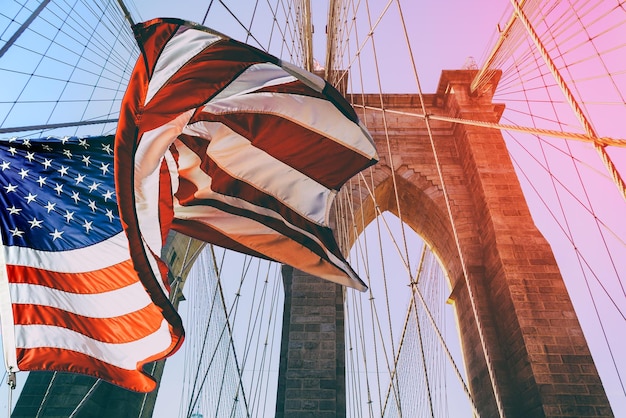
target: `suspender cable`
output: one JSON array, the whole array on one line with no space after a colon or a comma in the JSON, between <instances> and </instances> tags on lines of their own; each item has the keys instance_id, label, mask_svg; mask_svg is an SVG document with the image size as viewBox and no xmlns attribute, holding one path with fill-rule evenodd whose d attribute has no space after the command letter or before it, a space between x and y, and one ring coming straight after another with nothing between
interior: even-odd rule
<instances>
[{"instance_id":1,"label":"suspender cable","mask_svg":"<svg viewBox=\"0 0 626 418\"><path fill-rule=\"evenodd\" d=\"M51 0L43 0L39 5L32 13L28 18L18 29L4 45L0 49L0 57L2 57L22 34L34 20L48 4Z\"/></svg>"},{"instance_id":2,"label":"suspender cable","mask_svg":"<svg viewBox=\"0 0 626 418\"><path fill-rule=\"evenodd\" d=\"M442 191L457 250L462 268L463 276L469 295L473 316L476 322L478 334L481 346L485 359L492 389L499 415L502 418L506 417L503 405L502 398L491 359L491 354L486 343L485 333L476 303L477 297L471 281L469 279L469 273L465 256L462 250L456 224L453 217L450 199L444 179L442 170L435 144L434 138L429 119L425 118L425 123L429 138ZM404 32L414 75L418 90L422 112L426 114L423 94L412 51L401 6L399 1L397 1L399 15Z\"/></svg>"},{"instance_id":3,"label":"suspender cable","mask_svg":"<svg viewBox=\"0 0 626 418\"><path fill-rule=\"evenodd\" d=\"M597 138L597 134L573 95L569 87L563 78L551 57L519 3L515 0L510 0L516 13L523 24L554 78L578 119L588 135L593 138ZM626 200L626 184L605 149L605 145L594 141L593 144L622 195Z\"/></svg>"}]
</instances>

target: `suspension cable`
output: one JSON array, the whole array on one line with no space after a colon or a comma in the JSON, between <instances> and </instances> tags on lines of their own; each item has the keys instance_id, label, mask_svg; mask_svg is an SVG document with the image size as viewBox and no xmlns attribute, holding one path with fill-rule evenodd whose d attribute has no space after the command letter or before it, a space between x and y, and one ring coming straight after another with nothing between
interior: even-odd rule
<instances>
[{"instance_id":1,"label":"suspension cable","mask_svg":"<svg viewBox=\"0 0 626 418\"><path fill-rule=\"evenodd\" d=\"M482 127L493 129L519 132L534 135L568 139L589 143L598 143L607 146L626 147L626 139L619 139L607 137L593 137L583 134L571 132L567 132L531 127L474 120L462 118L441 115L437 115L430 113L420 113L394 110L381 107L354 104L353 107L359 107L364 109L378 111L425 119L455 123L471 126Z\"/></svg>"},{"instance_id":2,"label":"suspension cable","mask_svg":"<svg viewBox=\"0 0 626 418\"><path fill-rule=\"evenodd\" d=\"M217 275L217 290L219 293L219 297L225 317L225 325L228 332L229 344L234 359L238 380L238 391L240 388L247 416L249 415L248 403L242 381L242 371L240 367L234 344L233 334L224 297L224 294L221 282L221 275ZM217 271L218 266L213 244L209 246L213 263L213 268Z\"/></svg>"},{"instance_id":3,"label":"suspension cable","mask_svg":"<svg viewBox=\"0 0 626 418\"><path fill-rule=\"evenodd\" d=\"M490 54L479 71L474 78L470 86L472 92L476 91L491 66L495 60L496 56L503 46L505 42L510 36L513 25L516 20L516 16L513 12L504 28L500 31L500 35L495 45L491 50ZM524 4L526 0L520 0L520 7Z\"/></svg>"}]
</instances>

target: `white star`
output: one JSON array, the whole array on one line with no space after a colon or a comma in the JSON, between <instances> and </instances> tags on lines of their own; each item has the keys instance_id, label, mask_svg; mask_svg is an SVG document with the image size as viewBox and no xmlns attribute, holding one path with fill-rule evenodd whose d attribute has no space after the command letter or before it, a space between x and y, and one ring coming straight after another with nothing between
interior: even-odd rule
<instances>
[{"instance_id":1,"label":"white star","mask_svg":"<svg viewBox=\"0 0 626 418\"><path fill-rule=\"evenodd\" d=\"M78 185L79 184L84 180L86 176L81 174L78 174L78 175L75 180L76 180L76 184Z\"/></svg>"},{"instance_id":2,"label":"white star","mask_svg":"<svg viewBox=\"0 0 626 418\"><path fill-rule=\"evenodd\" d=\"M87 167L91 163L90 158L90 156L82 156L82 161Z\"/></svg>"},{"instance_id":3,"label":"white star","mask_svg":"<svg viewBox=\"0 0 626 418\"><path fill-rule=\"evenodd\" d=\"M31 224L30 229L37 227L41 228L41 224L43 223L43 220L38 220L34 217L32 221L27 221Z\"/></svg>"},{"instance_id":4,"label":"white star","mask_svg":"<svg viewBox=\"0 0 626 418\"><path fill-rule=\"evenodd\" d=\"M66 136L62 138L61 139L62 144L67 144L65 143L69 141L69 138L70 137Z\"/></svg>"},{"instance_id":5,"label":"white star","mask_svg":"<svg viewBox=\"0 0 626 418\"><path fill-rule=\"evenodd\" d=\"M79 139L79 145L85 147L83 148L88 148L90 145L87 141L86 139Z\"/></svg>"},{"instance_id":6,"label":"white star","mask_svg":"<svg viewBox=\"0 0 626 418\"><path fill-rule=\"evenodd\" d=\"M45 144L41 146L43 147L42 148L46 151L50 152L52 151L52 147L46 144Z\"/></svg>"},{"instance_id":7,"label":"white star","mask_svg":"<svg viewBox=\"0 0 626 418\"><path fill-rule=\"evenodd\" d=\"M60 174L62 176L66 174L67 174L68 167L64 166L60 166L62 167L58 170L57 170Z\"/></svg>"},{"instance_id":8,"label":"white star","mask_svg":"<svg viewBox=\"0 0 626 418\"><path fill-rule=\"evenodd\" d=\"M109 167L110 165L108 162L107 164L101 163L101 165L100 170L102 171L102 175L106 175L109 171Z\"/></svg>"},{"instance_id":9,"label":"white star","mask_svg":"<svg viewBox=\"0 0 626 418\"><path fill-rule=\"evenodd\" d=\"M41 163L44 165L44 169L48 169L52 163L52 160L50 159L44 159L44 162Z\"/></svg>"},{"instance_id":10,"label":"white star","mask_svg":"<svg viewBox=\"0 0 626 418\"><path fill-rule=\"evenodd\" d=\"M8 208L8 207L6 208L9 212L10 215L19 215L22 209L20 208L15 208L14 204L12 207Z\"/></svg>"},{"instance_id":11,"label":"white star","mask_svg":"<svg viewBox=\"0 0 626 418\"><path fill-rule=\"evenodd\" d=\"M21 231L16 227L16 228L12 230L10 228L9 230L12 234L12 236L16 236L21 237L24 233L25 232Z\"/></svg>"},{"instance_id":12,"label":"white star","mask_svg":"<svg viewBox=\"0 0 626 418\"><path fill-rule=\"evenodd\" d=\"M53 210L55 209L56 203L52 203L48 201L46 206L43 206L47 209L47 213L49 213Z\"/></svg>"},{"instance_id":13,"label":"white star","mask_svg":"<svg viewBox=\"0 0 626 418\"><path fill-rule=\"evenodd\" d=\"M17 137L12 137L10 138L9 138L8 142L11 143L15 142L17 139Z\"/></svg>"},{"instance_id":14,"label":"white star","mask_svg":"<svg viewBox=\"0 0 626 418\"><path fill-rule=\"evenodd\" d=\"M60 195L62 193L63 189L63 185L61 184L55 183L56 185L54 189L57 193L57 195Z\"/></svg>"},{"instance_id":15,"label":"white star","mask_svg":"<svg viewBox=\"0 0 626 418\"><path fill-rule=\"evenodd\" d=\"M31 146L30 140L27 138L25 139L23 139L23 145L27 147L28 148L32 147Z\"/></svg>"},{"instance_id":16,"label":"white star","mask_svg":"<svg viewBox=\"0 0 626 418\"><path fill-rule=\"evenodd\" d=\"M30 161L28 162L32 162L35 158L35 154L32 152L27 152L26 156L24 157Z\"/></svg>"},{"instance_id":17,"label":"white star","mask_svg":"<svg viewBox=\"0 0 626 418\"><path fill-rule=\"evenodd\" d=\"M66 222L70 222L73 218L74 212L69 212L67 209L66 212L63 216L66 220Z\"/></svg>"},{"instance_id":18,"label":"white star","mask_svg":"<svg viewBox=\"0 0 626 418\"><path fill-rule=\"evenodd\" d=\"M72 158L72 154L70 150L69 149L65 149L64 151L63 149L63 153L67 158L71 159Z\"/></svg>"},{"instance_id":19,"label":"white star","mask_svg":"<svg viewBox=\"0 0 626 418\"><path fill-rule=\"evenodd\" d=\"M4 171L10 167L10 162L3 161L1 165L0 166L2 169L2 171Z\"/></svg>"},{"instance_id":20,"label":"white star","mask_svg":"<svg viewBox=\"0 0 626 418\"><path fill-rule=\"evenodd\" d=\"M74 201L76 204L79 200L80 202L79 193L74 191L73 193L72 191L72 195L71 197Z\"/></svg>"},{"instance_id":21,"label":"white star","mask_svg":"<svg viewBox=\"0 0 626 418\"><path fill-rule=\"evenodd\" d=\"M18 187L17 185L13 185L10 183L9 182L8 186L3 186L7 191L7 193L14 192L17 188Z\"/></svg>"},{"instance_id":22,"label":"white star","mask_svg":"<svg viewBox=\"0 0 626 418\"><path fill-rule=\"evenodd\" d=\"M13 147L9 147L8 152L9 152L14 156L17 152L17 150Z\"/></svg>"},{"instance_id":23,"label":"white star","mask_svg":"<svg viewBox=\"0 0 626 418\"><path fill-rule=\"evenodd\" d=\"M89 189L90 193L91 193L97 189L100 185L100 183L93 182L92 185L89 186Z\"/></svg>"},{"instance_id":24,"label":"white star","mask_svg":"<svg viewBox=\"0 0 626 418\"><path fill-rule=\"evenodd\" d=\"M110 222L112 222L114 218L114 216L111 210L107 208L105 216L107 216L109 218Z\"/></svg>"},{"instance_id":25,"label":"white star","mask_svg":"<svg viewBox=\"0 0 626 418\"><path fill-rule=\"evenodd\" d=\"M109 190L107 192L102 195L104 199L105 202L109 200L107 199L112 199L113 195L113 192Z\"/></svg>"},{"instance_id":26,"label":"white star","mask_svg":"<svg viewBox=\"0 0 626 418\"><path fill-rule=\"evenodd\" d=\"M26 170L22 168L18 174L19 174L22 179L23 180L26 176L27 178L28 174L29 170Z\"/></svg>"},{"instance_id":27,"label":"white star","mask_svg":"<svg viewBox=\"0 0 626 418\"><path fill-rule=\"evenodd\" d=\"M39 176L38 180L36 181L38 182L40 187L43 187L45 184L46 179L47 181L47 177L45 177Z\"/></svg>"},{"instance_id":28,"label":"white star","mask_svg":"<svg viewBox=\"0 0 626 418\"><path fill-rule=\"evenodd\" d=\"M62 234L65 232L63 231L59 231L55 228L54 232L48 234L52 236L52 240L55 241L56 239L61 238Z\"/></svg>"},{"instance_id":29,"label":"white star","mask_svg":"<svg viewBox=\"0 0 626 418\"><path fill-rule=\"evenodd\" d=\"M83 225L82 225L85 229L87 234L92 228L92 221L89 222L85 220Z\"/></svg>"},{"instance_id":30,"label":"white star","mask_svg":"<svg viewBox=\"0 0 626 418\"><path fill-rule=\"evenodd\" d=\"M29 204L36 200L37 195L36 194L34 195L31 193L29 193L26 197L27 203Z\"/></svg>"},{"instance_id":31,"label":"white star","mask_svg":"<svg viewBox=\"0 0 626 418\"><path fill-rule=\"evenodd\" d=\"M109 156L112 152L112 150L110 144L104 144L103 143L102 148Z\"/></svg>"},{"instance_id":32,"label":"white star","mask_svg":"<svg viewBox=\"0 0 626 418\"><path fill-rule=\"evenodd\" d=\"M92 210L94 213L97 209L95 201L89 200L88 199L89 203L88 205Z\"/></svg>"}]
</instances>

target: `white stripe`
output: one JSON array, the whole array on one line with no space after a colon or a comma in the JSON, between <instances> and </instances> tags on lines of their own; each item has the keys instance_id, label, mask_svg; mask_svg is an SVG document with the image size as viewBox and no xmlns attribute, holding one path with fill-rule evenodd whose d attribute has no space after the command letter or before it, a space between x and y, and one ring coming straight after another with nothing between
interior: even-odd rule
<instances>
[{"instance_id":1,"label":"white stripe","mask_svg":"<svg viewBox=\"0 0 626 418\"><path fill-rule=\"evenodd\" d=\"M19 283L13 283L9 284L11 298L14 304L30 304L47 306L57 308L76 314L93 318L110 318L125 315L139 310L153 303L140 281L122 288L102 293L90 294L71 293L39 285Z\"/></svg>"},{"instance_id":2,"label":"white stripe","mask_svg":"<svg viewBox=\"0 0 626 418\"><path fill-rule=\"evenodd\" d=\"M45 270L68 273L83 273L102 269L129 260L128 239L123 231L118 234L102 242L83 248L59 252L52 252L15 246L4 246L6 258L13 265L32 267ZM106 257L101 256L106 253Z\"/></svg>"},{"instance_id":3,"label":"white stripe","mask_svg":"<svg viewBox=\"0 0 626 418\"><path fill-rule=\"evenodd\" d=\"M249 140L234 132L229 128L219 123L202 122L194 124L192 129L185 128L184 133L210 138L207 154L220 168L228 173L234 178L239 179L276 198L296 212L315 223L323 225L327 225L329 221L329 209L335 196L335 192L326 188L312 179L260 149L253 146ZM189 167L181 165L180 170L183 171Z\"/></svg>"},{"instance_id":4,"label":"white stripe","mask_svg":"<svg viewBox=\"0 0 626 418\"><path fill-rule=\"evenodd\" d=\"M101 342L69 329L43 325L28 325L16 326L17 340L17 347L28 349L32 348L49 347L79 352L126 370L136 370L139 362L167 350L171 344L171 337L167 322L164 320L156 332L138 340L131 342L117 344Z\"/></svg>"},{"instance_id":5,"label":"white stripe","mask_svg":"<svg viewBox=\"0 0 626 418\"><path fill-rule=\"evenodd\" d=\"M218 114L224 114L246 112L277 115L323 135L336 142L360 154L369 159L377 158L377 152L372 138L361 126L346 118L332 103L327 100L307 96L281 93L260 92L240 96L236 96L217 101L211 101L202 108L204 112Z\"/></svg>"},{"instance_id":6,"label":"white stripe","mask_svg":"<svg viewBox=\"0 0 626 418\"><path fill-rule=\"evenodd\" d=\"M6 247L2 243L2 238L0 233L0 245L3 245L0 249L0 320L1 332L5 364L7 371L17 372L19 369L17 364L14 320L7 271L6 270Z\"/></svg>"},{"instance_id":7,"label":"white stripe","mask_svg":"<svg viewBox=\"0 0 626 418\"><path fill-rule=\"evenodd\" d=\"M168 294L165 284L166 279L162 276L156 259L153 255L160 256L163 245L163 238L161 234L161 225L159 211L161 163L165 157L171 174L173 159L169 151L169 147L178 136L195 111L191 109L165 124L143 134L135 152L135 177L134 181L135 199L135 208L145 254L148 262L164 294Z\"/></svg>"},{"instance_id":8,"label":"white stripe","mask_svg":"<svg viewBox=\"0 0 626 418\"><path fill-rule=\"evenodd\" d=\"M222 38L218 35L194 29L181 30L167 43L158 59L151 79L150 80L146 97L144 104L148 104L153 97L174 74L186 63L209 46Z\"/></svg>"},{"instance_id":9,"label":"white stripe","mask_svg":"<svg viewBox=\"0 0 626 418\"><path fill-rule=\"evenodd\" d=\"M295 77L289 74L283 69L271 63L258 63L250 66L210 101L214 102L222 100L232 96L240 95L252 92L266 87L289 83L297 80Z\"/></svg>"},{"instance_id":10,"label":"white stripe","mask_svg":"<svg viewBox=\"0 0 626 418\"><path fill-rule=\"evenodd\" d=\"M141 193L142 184L148 176L154 176L158 179L161 162L163 157L168 150L171 144L180 134L193 114L196 109L191 109L177 116L170 121L150 131L145 132L139 139L134 158L134 171L135 191ZM140 200L145 200L144 195L139 195Z\"/></svg>"},{"instance_id":11,"label":"white stripe","mask_svg":"<svg viewBox=\"0 0 626 418\"><path fill-rule=\"evenodd\" d=\"M165 157L171 173L172 158L168 150L170 145L178 136L195 111L192 109L180 115L171 121L161 126L143 134L136 149L134 165L134 175L135 207L143 246L149 263L155 275L165 294L167 293L164 283L164 279L161 275L156 260L151 254L160 255L162 250L163 240L159 215L160 183L160 169L161 163Z\"/></svg>"},{"instance_id":12,"label":"white stripe","mask_svg":"<svg viewBox=\"0 0 626 418\"><path fill-rule=\"evenodd\" d=\"M293 74L305 84L310 87L314 90L318 92L322 92L326 84L325 80L315 74L298 67L291 63L285 61L281 61L280 64L283 69L290 74Z\"/></svg>"}]
</instances>

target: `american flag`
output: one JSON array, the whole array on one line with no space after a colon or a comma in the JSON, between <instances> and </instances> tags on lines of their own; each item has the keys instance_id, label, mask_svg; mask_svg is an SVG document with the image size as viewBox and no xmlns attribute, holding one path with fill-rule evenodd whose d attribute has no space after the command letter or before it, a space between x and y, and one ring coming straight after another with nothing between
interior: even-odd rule
<instances>
[{"instance_id":1,"label":"american flag","mask_svg":"<svg viewBox=\"0 0 626 418\"><path fill-rule=\"evenodd\" d=\"M119 218L114 182L113 135L84 138L71 137L32 139L28 138L0 140L0 211L2 246L1 256L0 301L3 343L8 370L51 370L76 372L92 375L135 391L151 391L156 383L140 370L144 363L164 357L178 346L182 339L180 331L169 324L147 294L130 261L128 243Z\"/></svg>"},{"instance_id":2,"label":"american flag","mask_svg":"<svg viewBox=\"0 0 626 418\"><path fill-rule=\"evenodd\" d=\"M117 184L120 195L121 218L126 225L133 261L155 301L158 297L166 274L159 255L167 233L171 228L198 239L249 254L276 260L325 279L362 290L367 288L344 258L329 227L330 209L338 190L349 178L377 161L377 153L371 138L346 100L323 79L261 51L194 24L175 19L154 19L133 28L143 54L133 72L122 106L116 139Z\"/></svg>"}]
</instances>

